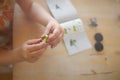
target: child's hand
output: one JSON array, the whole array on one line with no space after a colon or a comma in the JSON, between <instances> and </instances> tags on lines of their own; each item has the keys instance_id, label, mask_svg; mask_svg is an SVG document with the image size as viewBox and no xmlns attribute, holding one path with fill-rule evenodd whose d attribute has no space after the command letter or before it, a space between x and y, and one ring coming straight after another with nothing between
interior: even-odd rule
<instances>
[{"instance_id":1,"label":"child's hand","mask_svg":"<svg viewBox=\"0 0 120 80\"><path fill-rule=\"evenodd\" d=\"M19 53L21 53L19 55L26 61L30 62L34 62L39 59L42 54L46 49L48 45L47 43L42 43L44 42L38 43L36 44L37 41L39 41L39 39L35 39L33 40L29 40L24 43Z\"/></svg>"},{"instance_id":2,"label":"child's hand","mask_svg":"<svg viewBox=\"0 0 120 80\"><path fill-rule=\"evenodd\" d=\"M56 47L56 46L61 40L64 34L64 30L58 22L54 20L51 20L48 24L45 31L44 35L47 34L49 34L49 37L47 42L51 45L51 48Z\"/></svg>"}]
</instances>

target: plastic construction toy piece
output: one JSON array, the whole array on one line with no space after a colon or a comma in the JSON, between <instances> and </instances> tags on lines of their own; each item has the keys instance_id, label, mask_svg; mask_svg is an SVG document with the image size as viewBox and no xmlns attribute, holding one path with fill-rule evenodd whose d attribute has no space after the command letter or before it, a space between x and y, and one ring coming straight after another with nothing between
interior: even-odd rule
<instances>
[{"instance_id":1,"label":"plastic construction toy piece","mask_svg":"<svg viewBox=\"0 0 120 80\"><path fill-rule=\"evenodd\" d=\"M103 41L103 37L101 33L96 33L94 37L96 41L95 46L94 44L95 50L99 52L103 50L104 48L103 44L100 42Z\"/></svg>"},{"instance_id":2,"label":"plastic construction toy piece","mask_svg":"<svg viewBox=\"0 0 120 80\"><path fill-rule=\"evenodd\" d=\"M47 35L46 34L42 40L42 42L47 42L49 36Z\"/></svg>"},{"instance_id":3,"label":"plastic construction toy piece","mask_svg":"<svg viewBox=\"0 0 120 80\"><path fill-rule=\"evenodd\" d=\"M97 21L97 19L96 18L92 18L91 20L90 18L90 22L89 26L96 27L98 26Z\"/></svg>"},{"instance_id":4,"label":"plastic construction toy piece","mask_svg":"<svg viewBox=\"0 0 120 80\"><path fill-rule=\"evenodd\" d=\"M103 40L103 37L101 33L96 33L95 35L95 39L98 43L99 42Z\"/></svg>"},{"instance_id":5,"label":"plastic construction toy piece","mask_svg":"<svg viewBox=\"0 0 120 80\"><path fill-rule=\"evenodd\" d=\"M94 47L95 47L95 50L99 52L103 50L104 48L103 44L99 42L97 42Z\"/></svg>"},{"instance_id":6,"label":"plastic construction toy piece","mask_svg":"<svg viewBox=\"0 0 120 80\"><path fill-rule=\"evenodd\" d=\"M46 36L41 36L38 42L37 40L34 44L37 44L41 42L47 42L49 35L44 35Z\"/></svg>"}]
</instances>

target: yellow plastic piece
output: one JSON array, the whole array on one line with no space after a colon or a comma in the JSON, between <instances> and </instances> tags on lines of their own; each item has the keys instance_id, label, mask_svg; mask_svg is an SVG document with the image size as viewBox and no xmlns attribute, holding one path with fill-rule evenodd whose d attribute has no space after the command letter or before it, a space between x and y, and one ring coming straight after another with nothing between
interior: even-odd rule
<instances>
[{"instance_id":1,"label":"yellow plastic piece","mask_svg":"<svg viewBox=\"0 0 120 80\"><path fill-rule=\"evenodd\" d=\"M43 42L47 42L49 36L47 35L45 35L45 38L41 41Z\"/></svg>"}]
</instances>

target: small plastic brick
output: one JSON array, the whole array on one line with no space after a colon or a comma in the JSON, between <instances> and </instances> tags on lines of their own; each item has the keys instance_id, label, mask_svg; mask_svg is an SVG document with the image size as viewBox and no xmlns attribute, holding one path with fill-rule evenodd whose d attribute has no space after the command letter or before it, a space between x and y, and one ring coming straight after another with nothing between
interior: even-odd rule
<instances>
[{"instance_id":1,"label":"small plastic brick","mask_svg":"<svg viewBox=\"0 0 120 80\"><path fill-rule=\"evenodd\" d=\"M47 42L49 36L47 35L46 34L44 39L42 39L42 42Z\"/></svg>"},{"instance_id":2,"label":"small plastic brick","mask_svg":"<svg viewBox=\"0 0 120 80\"><path fill-rule=\"evenodd\" d=\"M96 18L92 18L91 20L90 18L90 24L89 25L93 27L97 27L98 26L97 21L97 19Z\"/></svg>"},{"instance_id":3,"label":"small plastic brick","mask_svg":"<svg viewBox=\"0 0 120 80\"><path fill-rule=\"evenodd\" d=\"M34 43L35 44L37 44L41 42L46 42L48 38L48 35L44 35L46 36L41 36L39 40Z\"/></svg>"},{"instance_id":4,"label":"small plastic brick","mask_svg":"<svg viewBox=\"0 0 120 80\"><path fill-rule=\"evenodd\" d=\"M95 39L98 43L99 42L103 40L103 37L101 33L96 33L95 35Z\"/></svg>"},{"instance_id":5,"label":"small plastic brick","mask_svg":"<svg viewBox=\"0 0 120 80\"><path fill-rule=\"evenodd\" d=\"M99 42L97 42L94 47L95 47L95 49L96 51L101 52L104 48L103 44Z\"/></svg>"}]
</instances>

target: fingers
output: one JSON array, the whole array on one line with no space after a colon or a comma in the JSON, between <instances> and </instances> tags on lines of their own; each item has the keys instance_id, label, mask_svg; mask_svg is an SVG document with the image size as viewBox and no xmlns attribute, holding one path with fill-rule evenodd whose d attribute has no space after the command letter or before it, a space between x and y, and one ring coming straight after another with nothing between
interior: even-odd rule
<instances>
[{"instance_id":1,"label":"fingers","mask_svg":"<svg viewBox=\"0 0 120 80\"><path fill-rule=\"evenodd\" d=\"M49 45L46 43L41 42L41 43L30 45L28 45L27 49L29 52L33 52L47 47Z\"/></svg>"},{"instance_id":2,"label":"fingers","mask_svg":"<svg viewBox=\"0 0 120 80\"><path fill-rule=\"evenodd\" d=\"M62 40L63 34L62 34L48 44L52 45L51 46L51 48L52 48L56 47L58 43Z\"/></svg>"},{"instance_id":3,"label":"fingers","mask_svg":"<svg viewBox=\"0 0 120 80\"><path fill-rule=\"evenodd\" d=\"M54 29L53 33L49 35L48 43L54 40L59 36L61 31L57 28L55 29Z\"/></svg>"},{"instance_id":4,"label":"fingers","mask_svg":"<svg viewBox=\"0 0 120 80\"><path fill-rule=\"evenodd\" d=\"M31 39L33 40L29 40L25 42L26 44L31 45L39 41L39 39Z\"/></svg>"},{"instance_id":5,"label":"fingers","mask_svg":"<svg viewBox=\"0 0 120 80\"><path fill-rule=\"evenodd\" d=\"M55 28L52 34L49 35L48 43L50 44L52 48L56 46L61 40L64 34L64 31L62 27L58 24L57 24L53 26Z\"/></svg>"},{"instance_id":6,"label":"fingers","mask_svg":"<svg viewBox=\"0 0 120 80\"><path fill-rule=\"evenodd\" d=\"M46 49L42 49L35 51L27 55L29 56L25 59L29 62L34 62L38 60L42 55L43 53Z\"/></svg>"},{"instance_id":7,"label":"fingers","mask_svg":"<svg viewBox=\"0 0 120 80\"><path fill-rule=\"evenodd\" d=\"M46 29L43 35L49 34L52 33L54 24L51 20L46 27Z\"/></svg>"},{"instance_id":8,"label":"fingers","mask_svg":"<svg viewBox=\"0 0 120 80\"><path fill-rule=\"evenodd\" d=\"M50 21L46 27L46 29L43 35L43 36L47 34L48 36L49 34L49 37L47 41L47 44L48 42L51 46L52 48L54 46L55 47L60 41L63 36L64 32L63 28L62 28L58 22L54 21Z\"/></svg>"},{"instance_id":9,"label":"fingers","mask_svg":"<svg viewBox=\"0 0 120 80\"><path fill-rule=\"evenodd\" d=\"M37 43L35 43L39 41L39 39L33 39L31 40L26 41L23 48L25 49L23 50L26 50L28 52L32 52L40 49L45 48L49 45L48 44L43 42Z\"/></svg>"}]
</instances>

